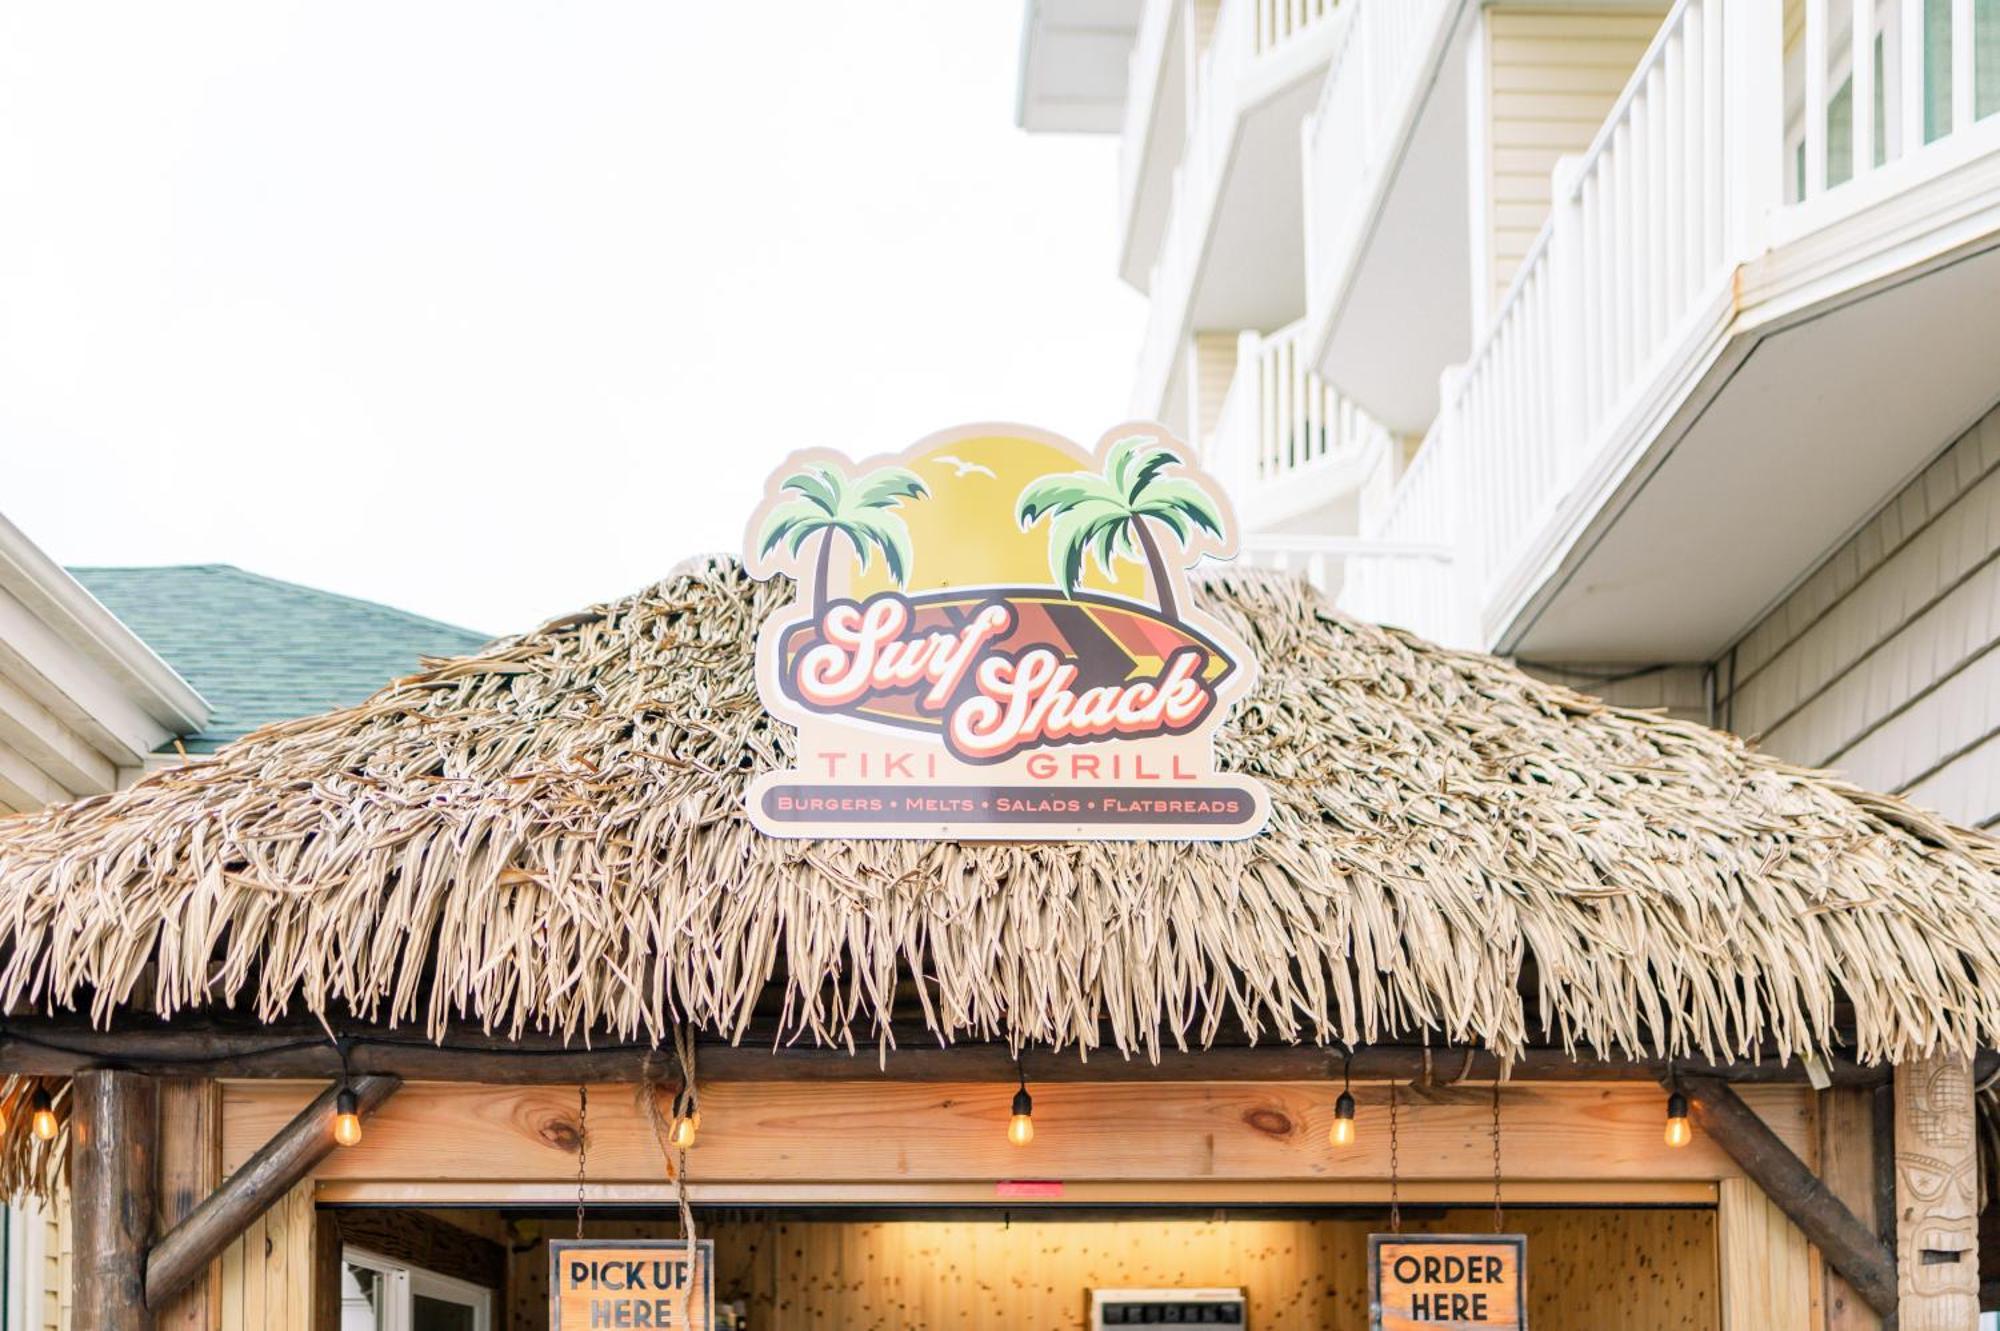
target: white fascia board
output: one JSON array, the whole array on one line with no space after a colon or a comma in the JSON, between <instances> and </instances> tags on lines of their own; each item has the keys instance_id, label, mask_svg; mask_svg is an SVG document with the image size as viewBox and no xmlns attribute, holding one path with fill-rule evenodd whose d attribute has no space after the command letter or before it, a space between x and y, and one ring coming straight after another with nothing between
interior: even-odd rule
<instances>
[{"instance_id":1,"label":"white fascia board","mask_svg":"<svg viewBox=\"0 0 2000 1331\"><path fill-rule=\"evenodd\" d=\"M128 766L171 738L200 730L210 717L210 705L130 629L8 521L0 515L0 674L54 715L84 731L117 765Z\"/></svg>"}]
</instances>

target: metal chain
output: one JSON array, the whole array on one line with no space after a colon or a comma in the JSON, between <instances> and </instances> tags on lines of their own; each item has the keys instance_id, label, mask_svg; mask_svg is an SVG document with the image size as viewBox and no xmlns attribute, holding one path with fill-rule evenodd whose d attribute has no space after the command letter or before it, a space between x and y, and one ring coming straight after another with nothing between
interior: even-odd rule
<instances>
[{"instance_id":1,"label":"metal chain","mask_svg":"<svg viewBox=\"0 0 2000 1331\"><path fill-rule=\"evenodd\" d=\"M586 1191L586 1164L588 1131L587 1124L588 1096L587 1087L580 1084L578 1088L577 1159L576 1236L579 1241L585 1237Z\"/></svg>"},{"instance_id":2,"label":"metal chain","mask_svg":"<svg viewBox=\"0 0 2000 1331\"><path fill-rule=\"evenodd\" d=\"M1399 1185L1399 1140L1398 1083L1392 1078L1389 1084L1389 1105L1390 1147L1389 1160L1390 1208L1389 1225L1391 1234L1399 1234L1401 1229Z\"/></svg>"},{"instance_id":3,"label":"metal chain","mask_svg":"<svg viewBox=\"0 0 2000 1331\"><path fill-rule=\"evenodd\" d=\"M1492 1120L1491 1125L1493 1180L1493 1232L1497 1234L1504 1232L1504 1215L1501 1190L1502 1169L1501 1158L1501 1120L1500 1116L1501 1084L1497 1072L1492 1087Z\"/></svg>"}]
</instances>

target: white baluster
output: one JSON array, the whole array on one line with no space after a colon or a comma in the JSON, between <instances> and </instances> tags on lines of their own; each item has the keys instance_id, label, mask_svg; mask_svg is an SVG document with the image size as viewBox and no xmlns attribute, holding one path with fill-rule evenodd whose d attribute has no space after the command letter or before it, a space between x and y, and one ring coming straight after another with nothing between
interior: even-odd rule
<instances>
[{"instance_id":1,"label":"white baluster","mask_svg":"<svg viewBox=\"0 0 2000 1331\"><path fill-rule=\"evenodd\" d=\"M1724 118L1732 195L1729 257L1738 262L1763 253L1770 214L1782 201L1786 164L1782 69L1783 61L1782 7L1767 0L1725 0L1725 81L1730 107Z\"/></svg>"},{"instance_id":2,"label":"white baluster","mask_svg":"<svg viewBox=\"0 0 2000 1331\"><path fill-rule=\"evenodd\" d=\"M1952 109L1951 133L1960 133L1972 126L1975 116L1975 65L1974 0L1952 0L1951 19Z\"/></svg>"},{"instance_id":3,"label":"white baluster","mask_svg":"<svg viewBox=\"0 0 2000 1331\"><path fill-rule=\"evenodd\" d=\"M1875 0L1851 0L1851 63L1852 153L1851 178L1858 179L1874 168L1876 86L1874 48Z\"/></svg>"},{"instance_id":4,"label":"white baluster","mask_svg":"<svg viewBox=\"0 0 2000 1331\"><path fill-rule=\"evenodd\" d=\"M1900 0L1900 21L1896 26L1898 41L1898 143L1900 152L1907 156L1924 146L1926 99L1925 0Z\"/></svg>"},{"instance_id":5,"label":"white baluster","mask_svg":"<svg viewBox=\"0 0 2000 1331\"><path fill-rule=\"evenodd\" d=\"M1799 195L1802 200L1815 197L1826 189L1827 73L1829 36L1828 29L1827 0L1806 0L1804 39L1804 173Z\"/></svg>"}]
</instances>

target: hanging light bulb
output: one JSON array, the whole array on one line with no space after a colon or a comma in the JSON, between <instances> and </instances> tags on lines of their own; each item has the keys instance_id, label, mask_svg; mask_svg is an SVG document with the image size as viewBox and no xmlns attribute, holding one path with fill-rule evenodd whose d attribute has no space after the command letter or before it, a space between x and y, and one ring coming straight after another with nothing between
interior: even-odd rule
<instances>
[{"instance_id":1,"label":"hanging light bulb","mask_svg":"<svg viewBox=\"0 0 2000 1331\"><path fill-rule=\"evenodd\" d=\"M1329 1131L1329 1144L1335 1148L1347 1148L1356 1141L1356 1127L1355 1123L1356 1103L1351 1093L1351 1053L1344 1062L1343 1075L1343 1090L1336 1102L1333 1119Z\"/></svg>"},{"instance_id":2,"label":"hanging light bulb","mask_svg":"<svg viewBox=\"0 0 2000 1331\"><path fill-rule=\"evenodd\" d=\"M701 1122L701 1115L697 1112L674 1118L670 1129L669 1138L672 1146L678 1150L689 1150L695 1143Z\"/></svg>"},{"instance_id":3,"label":"hanging light bulb","mask_svg":"<svg viewBox=\"0 0 2000 1331\"><path fill-rule=\"evenodd\" d=\"M336 1110L333 1129L335 1141L344 1148L359 1145L363 1136L357 1097L351 1089L344 1086L336 1096Z\"/></svg>"},{"instance_id":4,"label":"hanging light bulb","mask_svg":"<svg viewBox=\"0 0 2000 1331\"><path fill-rule=\"evenodd\" d=\"M1664 1136L1665 1144L1671 1148L1685 1147L1691 1142L1693 1134L1688 1115L1688 1101L1682 1093L1675 1089L1670 1095L1667 1107L1667 1119Z\"/></svg>"},{"instance_id":5,"label":"hanging light bulb","mask_svg":"<svg viewBox=\"0 0 2000 1331\"><path fill-rule=\"evenodd\" d=\"M35 1137L44 1142L54 1141L58 1131L58 1123L49 1094L44 1088L37 1087L29 1100L32 1112L31 1127Z\"/></svg>"},{"instance_id":6,"label":"hanging light bulb","mask_svg":"<svg viewBox=\"0 0 2000 1331\"><path fill-rule=\"evenodd\" d=\"M1021 1085L1013 1097L1010 1122L1008 1128L1008 1141L1019 1148L1030 1144L1034 1138L1033 1110L1032 1099L1025 1084L1025 1072L1021 1071Z\"/></svg>"},{"instance_id":7,"label":"hanging light bulb","mask_svg":"<svg viewBox=\"0 0 2000 1331\"><path fill-rule=\"evenodd\" d=\"M1345 1090L1337 1099L1329 1135L1330 1144L1337 1149L1352 1146L1356 1138L1355 1114L1356 1104L1353 1096Z\"/></svg>"}]
</instances>

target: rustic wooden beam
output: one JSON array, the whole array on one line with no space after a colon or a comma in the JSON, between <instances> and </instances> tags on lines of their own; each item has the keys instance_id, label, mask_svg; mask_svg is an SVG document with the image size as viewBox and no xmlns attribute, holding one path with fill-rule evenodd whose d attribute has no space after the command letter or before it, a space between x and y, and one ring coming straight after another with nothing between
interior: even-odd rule
<instances>
[{"instance_id":1,"label":"rustic wooden beam","mask_svg":"<svg viewBox=\"0 0 2000 1331\"><path fill-rule=\"evenodd\" d=\"M1776 1133L1724 1082L1709 1076L1679 1076L1679 1086L1688 1097L1696 1127L1722 1148L1808 1238L1869 1306L1885 1318L1894 1316L1897 1308L1897 1276L1894 1258L1879 1238L1842 1203Z\"/></svg>"},{"instance_id":2,"label":"rustic wooden beam","mask_svg":"<svg viewBox=\"0 0 2000 1331\"><path fill-rule=\"evenodd\" d=\"M153 1248L144 1263L145 1305L157 1308L195 1279L255 1218L279 1200L336 1147L330 1130L339 1086L335 1084L310 1103ZM351 1083L364 1116L392 1095L401 1083L396 1077L361 1076Z\"/></svg>"},{"instance_id":3,"label":"rustic wooden beam","mask_svg":"<svg viewBox=\"0 0 2000 1331\"><path fill-rule=\"evenodd\" d=\"M72 1080L69 1142L72 1219L72 1325L100 1331L152 1331L153 1323L144 1295L146 1253L152 1224L155 1169L156 1082L136 1073L97 1069L81 1072Z\"/></svg>"},{"instance_id":4,"label":"rustic wooden beam","mask_svg":"<svg viewBox=\"0 0 2000 1331\"><path fill-rule=\"evenodd\" d=\"M237 1078L315 1078L339 1075L342 1055L315 1020L253 1025L203 1014L185 1014L165 1023L152 1019L102 1031L75 1017L10 1017L0 1033L0 1072L65 1076L81 1067L113 1063L158 1074ZM643 1072L671 1075L674 1065L669 1048L598 1038L586 1042L527 1032L517 1039L456 1026L438 1043L415 1031L345 1022L338 1027L353 1071L418 1080L536 1084L635 1081ZM765 1032L736 1044L702 1041L698 1061L705 1081L847 1081L877 1076L896 1081L951 1083L1014 1079L1015 1055L1002 1045L970 1042L943 1048L922 1028L898 1028L895 1047L883 1059L872 1046L855 1051L779 1043ZM1033 1081L1310 1081L1339 1075L1342 1051L1319 1045L1266 1044L1164 1052L1152 1061L1100 1050L1086 1060L1076 1052L1027 1051L1019 1060ZM1808 1079L1799 1059L1711 1063L1574 1056L1559 1048L1528 1049L1508 1071L1513 1080L1658 1082L1677 1068L1736 1082L1802 1084ZM1485 1050L1384 1044L1355 1051L1352 1075L1367 1080L1492 1081L1496 1060ZM1890 1070L1831 1058L1826 1069L1835 1085L1886 1085Z\"/></svg>"}]
</instances>

